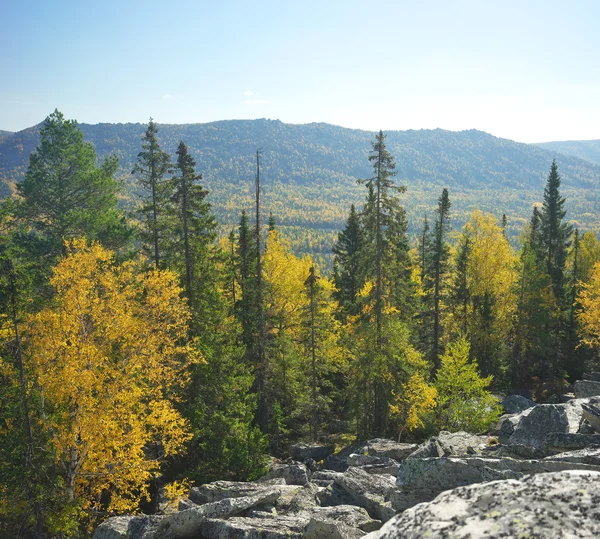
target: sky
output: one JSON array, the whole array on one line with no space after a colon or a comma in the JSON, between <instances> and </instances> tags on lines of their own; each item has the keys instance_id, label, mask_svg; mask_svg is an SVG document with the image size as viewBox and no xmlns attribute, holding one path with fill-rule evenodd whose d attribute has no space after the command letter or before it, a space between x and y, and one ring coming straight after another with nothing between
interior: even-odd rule
<instances>
[{"instance_id":1,"label":"sky","mask_svg":"<svg viewBox=\"0 0 600 539\"><path fill-rule=\"evenodd\" d=\"M449 0L389 1L320 0L234 1L76 0L0 0L0 130L16 131L39 123L56 108L82 123L146 122L151 115L158 123L193 123L232 119L271 118L290 123L323 122L366 130L447 129L452 130L479 129L494 135L523 142L600 139L600 3L596 0Z\"/></svg>"}]
</instances>

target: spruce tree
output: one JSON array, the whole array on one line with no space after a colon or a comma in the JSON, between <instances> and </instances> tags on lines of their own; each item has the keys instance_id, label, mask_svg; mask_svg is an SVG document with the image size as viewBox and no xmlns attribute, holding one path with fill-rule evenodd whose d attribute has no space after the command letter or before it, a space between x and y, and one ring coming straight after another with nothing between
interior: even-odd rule
<instances>
[{"instance_id":1,"label":"spruce tree","mask_svg":"<svg viewBox=\"0 0 600 539\"><path fill-rule=\"evenodd\" d=\"M468 330L468 308L470 301L470 293L468 283L467 274L469 255L471 244L471 240L467 234L462 234L459 240L453 277L452 286L450 292L450 303L455 316L457 329L460 336L466 337Z\"/></svg>"},{"instance_id":2,"label":"spruce tree","mask_svg":"<svg viewBox=\"0 0 600 539\"><path fill-rule=\"evenodd\" d=\"M160 265L161 255L165 238L163 237L165 225L163 212L165 211L169 197L170 183L166 177L171 168L171 160L169 154L161 150L157 139L158 127L151 117L142 141L142 150L137 157L137 161L132 173L138 176L137 182L143 191L141 208L138 210L144 221L140 236L146 251L150 253L157 269Z\"/></svg>"},{"instance_id":3,"label":"spruce tree","mask_svg":"<svg viewBox=\"0 0 600 539\"><path fill-rule=\"evenodd\" d=\"M341 306L342 318L345 319L347 315L355 315L358 311L358 293L364 283L362 265L362 258L364 245L360 219L354 205L352 205L345 229L340 232L333 248L334 257L333 268L333 278L336 288L335 296Z\"/></svg>"}]
</instances>

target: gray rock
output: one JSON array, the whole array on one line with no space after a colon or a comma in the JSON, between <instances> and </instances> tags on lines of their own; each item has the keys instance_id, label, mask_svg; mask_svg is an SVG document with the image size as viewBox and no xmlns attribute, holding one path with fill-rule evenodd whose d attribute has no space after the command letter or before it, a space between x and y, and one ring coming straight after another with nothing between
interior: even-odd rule
<instances>
[{"instance_id":1,"label":"gray rock","mask_svg":"<svg viewBox=\"0 0 600 539\"><path fill-rule=\"evenodd\" d=\"M508 439L507 444L516 444L529 446L541 449L545 447L547 434L556 432L563 433L577 433L582 417L583 412L581 404L588 401L575 400L562 404L544 404L538 405L516 416L516 422L513 434Z\"/></svg>"},{"instance_id":2,"label":"gray rock","mask_svg":"<svg viewBox=\"0 0 600 539\"><path fill-rule=\"evenodd\" d=\"M341 476L335 480L334 486L341 487L350 498L353 504L365 508L371 517L384 521L390 519L395 514L388 499L388 495L395 489L395 482L393 476L376 475L372 475L359 468L351 467Z\"/></svg>"},{"instance_id":3,"label":"gray rock","mask_svg":"<svg viewBox=\"0 0 600 539\"><path fill-rule=\"evenodd\" d=\"M325 459L323 467L325 469L340 472L345 472L348 467L346 460L350 454L356 453L360 453L364 454L366 450L366 444L362 443L358 443L344 448L337 453L329 456Z\"/></svg>"},{"instance_id":4,"label":"gray rock","mask_svg":"<svg viewBox=\"0 0 600 539\"><path fill-rule=\"evenodd\" d=\"M203 539L301 539L308 523L307 518L293 516L278 516L262 518L233 517L226 520L218 519L210 519L203 522L200 531L197 536Z\"/></svg>"},{"instance_id":5,"label":"gray rock","mask_svg":"<svg viewBox=\"0 0 600 539\"><path fill-rule=\"evenodd\" d=\"M600 472L564 471L530 476L520 480L497 481L461 487L441 494L431 502L418 505L389 521L378 531L367 535L364 539L414 539L426 537L430 539L464 538L525 537L532 539L564 538L594 538L600 535Z\"/></svg>"},{"instance_id":6,"label":"gray rock","mask_svg":"<svg viewBox=\"0 0 600 539\"><path fill-rule=\"evenodd\" d=\"M501 404L506 414L518 414L537 405L535 402L527 398L520 395L510 395L502 398Z\"/></svg>"},{"instance_id":7,"label":"gray rock","mask_svg":"<svg viewBox=\"0 0 600 539\"><path fill-rule=\"evenodd\" d=\"M479 454L488 446L488 441L486 436L478 436L462 431L451 433L447 431L442 431L435 437L433 437L419 446L409 457L411 459L426 458L448 456L461 456Z\"/></svg>"},{"instance_id":8,"label":"gray rock","mask_svg":"<svg viewBox=\"0 0 600 539\"><path fill-rule=\"evenodd\" d=\"M416 450L407 457L409 459L418 459L425 458L440 457L444 456L444 451L439 443L435 437L430 438L430 439L418 446Z\"/></svg>"},{"instance_id":9,"label":"gray rock","mask_svg":"<svg viewBox=\"0 0 600 539\"><path fill-rule=\"evenodd\" d=\"M347 463L351 466L383 465L398 465L398 461L388 457L382 457L369 455L359 454L351 454L347 459Z\"/></svg>"},{"instance_id":10,"label":"gray rock","mask_svg":"<svg viewBox=\"0 0 600 539\"><path fill-rule=\"evenodd\" d=\"M505 414L499 418L494 430L494 434L498 436L500 443L505 443L509 440L510 436L514 433L515 427L519 422L521 418L518 414Z\"/></svg>"},{"instance_id":11,"label":"gray rock","mask_svg":"<svg viewBox=\"0 0 600 539\"><path fill-rule=\"evenodd\" d=\"M216 502L209 503L166 516L162 519L155 533L156 539L179 539L192 538L200 533L202 524L208 519L227 518L238 514L258 505L276 502L281 495L281 491L275 487L271 487L260 493L250 496L224 499Z\"/></svg>"},{"instance_id":12,"label":"gray rock","mask_svg":"<svg viewBox=\"0 0 600 539\"><path fill-rule=\"evenodd\" d=\"M368 532L376 530L380 528L382 524L381 520L372 519L364 508L352 505L339 505L341 506L316 508L310 511L310 517L325 520L341 522L353 528L357 528L364 532Z\"/></svg>"},{"instance_id":13,"label":"gray rock","mask_svg":"<svg viewBox=\"0 0 600 539\"><path fill-rule=\"evenodd\" d=\"M320 517L312 517L309 522L309 524L303 536L306 539L358 539L366 534L359 529L353 528L343 523L330 520Z\"/></svg>"},{"instance_id":14,"label":"gray rock","mask_svg":"<svg viewBox=\"0 0 600 539\"><path fill-rule=\"evenodd\" d=\"M545 458L547 460L586 464L600 467L600 445L591 446L584 449L562 453Z\"/></svg>"},{"instance_id":15,"label":"gray rock","mask_svg":"<svg viewBox=\"0 0 600 539\"><path fill-rule=\"evenodd\" d=\"M287 481L282 477L272 479L259 482L248 482L218 481L191 488L189 495L190 500L196 504L200 505L214 502L229 498L236 498L254 495L272 486L285 485Z\"/></svg>"},{"instance_id":16,"label":"gray rock","mask_svg":"<svg viewBox=\"0 0 600 539\"><path fill-rule=\"evenodd\" d=\"M338 472L330 470L321 470L316 472L312 476L311 480L330 480L332 481L341 476L344 472Z\"/></svg>"},{"instance_id":17,"label":"gray rock","mask_svg":"<svg viewBox=\"0 0 600 539\"><path fill-rule=\"evenodd\" d=\"M590 404L582 403L582 412L583 419L587 421L594 431L595 432L600 433L600 407L595 404Z\"/></svg>"},{"instance_id":18,"label":"gray rock","mask_svg":"<svg viewBox=\"0 0 600 539\"><path fill-rule=\"evenodd\" d=\"M295 444L290 447L290 453L293 459L300 461L304 461L308 459L312 459L319 462L335 452L335 445L307 444Z\"/></svg>"},{"instance_id":19,"label":"gray rock","mask_svg":"<svg viewBox=\"0 0 600 539\"><path fill-rule=\"evenodd\" d=\"M589 446L600 445L600 434L561 433L559 432L550 432L546 435L544 444L546 452L553 453L561 453L563 452L584 449Z\"/></svg>"},{"instance_id":20,"label":"gray rock","mask_svg":"<svg viewBox=\"0 0 600 539\"><path fill-rule=\"evenodd\" d=\"M109 518L98 526L94 532L93 539L149 539L153 538L157 528L163 517L156 515L149 516L147 515L136 516L127 515Z\"/></svg>"},{"instance_id":21,"label":"gray rock","mask_svg":"<svg viewBox=\"0 0 600 539\"><path fill-rule=\"evenodd\" d=\"M365 442L365 451L369 456L382 457L386 457L398 461L403 460L406 458L418 448L417 444L407 443L402 443L387 439L373 439Z\"/></svg>"},{"instance_id":22,"label":"gray rock","mask_svg":"<svg viewBox=\"0 0 600 539\"><path fill-rule=\"evenodd\" d=\"M402 511L416 504L429 501L443 491L472 484L505 479L519 479L528 474L535 474L577 469L587 471L600 471L600 467L582 463L548 459L536 460L520 460L508 458L490 458L474 457L452 458L443 457L426 459L410 459L402 462L397 478L397 489L389 498L395 511Z\"/></svg>"},{"instance_id":23,"label":"gray rock","mask_svg":"<svg viewBox=\"0 0 600 539\"><path fill-rule=\"evenodd\" d=\"M193 508L197 505L199 505L189 499L181 499L183 500L179 500L178 507L178 511L182 511Z\"/></svg>"},{"instance_id":24,"label":"gray rock","mask_svg":"<svg viewBox=\"0 0 600 539\"><path fill-rule=\"evenodd\" d=\"M265 482L272 479L283 478L288 485L306 485L309 483L312 472L302 463L298 462L292 463L277 463L273 464L269 472L257 481L260 482Z\"/></svg>"},{"instance_id":25,"label":"gray rock","mask_svg":"<svg viewBox=\"0 0 600 539\"><path fill-rule=\"evenodd\" d=\"M540 449L533 447L518 444L506 445L498 444L494 446L490 446L487 451L483 452L482 456L493 458L497 458L506 457L516 459L525 459L529 460L536 459L540 459L546 457L546 452Z\"/></svg>"},{"instance_id":26,"label":"gray rock","mask_svg":"<svg viewBox=\"0 0 600 539\"><path fill-rule=\"evenodd\" d=\"M582 377L583 380L586 380L600 382L600 372L591 372L589 373L584 373Z\"/></svg>"},{"instance_id":27,"label":"gray rock","mask_svg":"<svg viewBox=\"0 0 600 539\"><path fill-rule=\"evenodd\" d=\"M400 464L393 461L393 459L389 459L394 463L386 464L378 464L366 465L359 467L363 470L370 474L375 475L387 475L396 476L400 467Z\"/></svg>"},{"instance_id":28,"label":"gray rock","mask_svg":"<svg viewBox=\"0 0 600 539\"><path fill-rule=\"evenodd\" d=\"M584 398L589 397L600 396L600 381L582 380L577 380L573 385L573 391L576 398Z\"/></svg>"}]
</instances>

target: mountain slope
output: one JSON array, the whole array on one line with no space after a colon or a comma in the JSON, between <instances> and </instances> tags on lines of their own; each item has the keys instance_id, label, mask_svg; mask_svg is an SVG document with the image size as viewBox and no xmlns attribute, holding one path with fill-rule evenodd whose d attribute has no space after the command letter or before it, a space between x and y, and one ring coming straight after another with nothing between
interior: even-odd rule
<instances>
[{"instance_id":1,"label":"mountain slope","mask_svg":"<svg viewBox=\"0 0 600 539\"><path fill-rule=\"evenodd\" d=\"M237 223L241 209L251 207L255 165L254 156L257 147L263 148L262 175L264 188L265 212L272 211L300 252L324 253L329 251L335 232L343 225L351 203L363 204L364 187L357 184L357 179L369 177L372 173L368 159L373 132L354 130L321 123L297 125L262 119L258 120L223 121L205 124L160 125L159 139L165 150L173 154L179 141L184 139L196 159L220 222L230 227ZM443 186L450 188L453 225L457 231L474 208L509 216L509 234L515 236L529 218L532 205L541 200L544 184L554 153L538 147L498 138L476 130L454 132L439 130L388 131L386 144L397 160L397 181L409 189L402 197L413 231L417 228L424 213L433 209ZM597 183L600 176L600 166L576 158L557 155L570 217L578 227L599 230ZM101 159L113 152L119 156L121 176L129 186L129 197L135 188L131 174L145 126L141 124L79 124L86 138L94 144ZM26 170L29 155L39 142L39 125L0 139L0 176L7 184L19 180Z\"/></svg>"},{"instance_id":2,"label":"mountain slope","mask_svg":"<svg viewBox=\"0 0 600 539\"><path fill-rule=\"evenodd\" d=\"M559 141L535 144L537 146L552 151L586 160L592 163L600 165L600 140L584 140L582 141Z\"/></svg>"}]
</instances>

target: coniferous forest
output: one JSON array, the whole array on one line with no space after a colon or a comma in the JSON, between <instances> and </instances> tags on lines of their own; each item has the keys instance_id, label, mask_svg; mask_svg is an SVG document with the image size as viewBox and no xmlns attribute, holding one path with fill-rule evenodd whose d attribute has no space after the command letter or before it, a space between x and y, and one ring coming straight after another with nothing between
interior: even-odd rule
<instances>
[{"instance_id":1,"label":"coniferous forest","mask_svg":"<svg viewBox=\"0 0 600 539\"><path fill-rule=\"evenodd\" d=\"M101 160L76 123L56 111L46 119L23 177L0 207L0 536L84 538L108 516L137 511L156 512L159 490L174 499L192 485L217 480L249 480L262 476L270 457L287 458L290 445L299 441L342 445L378 437L420 441L442 430L488 433L502 412L497 395L519 392L540 403L554 402L570 383L596 367L600 333L600 243L594 233L572 227L561 190L560 161L549 162L546 185L515 242L508 234L506 216L474 210L464 226L454 224L452 188L440 188L435 212L410 224L411 186L400 179L383 131L376 135L368 151L369 176L359 182L363 203L342 209L348 218L331 247L332 268L295 253L277 225L284 217L266 207L261 148L248 157L255 174L254 203L239 209L238 224L225 231L214 215L201 171L183 139L171 155L159 145L159 127L150 119L131 170L136 199L127 211L118 203L124 184L116 179L117 157Z\"/></svg>"}]
</instances>

